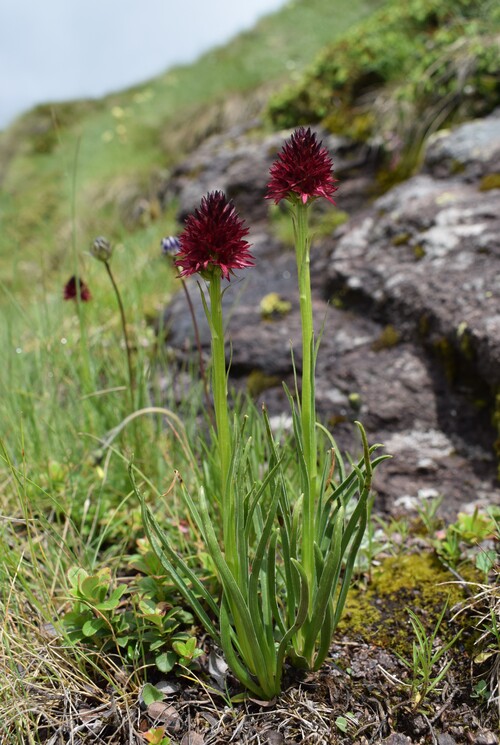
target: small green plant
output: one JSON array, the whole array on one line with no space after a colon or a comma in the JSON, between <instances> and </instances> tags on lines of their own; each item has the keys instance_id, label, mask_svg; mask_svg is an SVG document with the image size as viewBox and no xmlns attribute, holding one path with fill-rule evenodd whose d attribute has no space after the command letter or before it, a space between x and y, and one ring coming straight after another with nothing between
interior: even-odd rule
<instances>
[{"instance_id":1,"label":"small green plant","mask_svg":"<svg viewBox=\"0 0 500 745\"><path fill-rule=\"evenodd\" d=\"M408 613L415 638L412 645L412 657L410 661L398 654L397 656L408 671L410 679L410 683L403 683L410 691L412 704L416 709L434 691L438 688L452 664L452 660L446 660L446 652L455 644L462 632L458 632L451 640L444 644L438 642L438 636L444 616L447 610L448 604L446 602L430 636L424 624L412 610L408 608Z\"/></svg>"},{"instance_id":2,"label":"small green plant","mask_svg":"<svg viewBox=\"0 0 500 745\"><path fill-rule=\"evenodd\" d=\"M358 720L352 712L345 712L345 714L338 716L335 720L335 724L338 730L344 733L351 731L356 728L359 724Z\"/></svg>"},{"instance_id":3,"label":"small green plant","mask_svg":"<svg viewBox=\"0 0 500 745\"><path fill-rule=\"evenodd\" d=\"M163 674L170 671L178 664L187 668L202 652L196 648L196 640L180 629L190 626L193 620L190 612L166 602L157 602L133 590L126 584L114 585L109 568L100 569L94 574L88 574L83 568L74 568L69 571L70 595L73 600L73 607L63 618L64 629L69 640L76 644L83 644L100 652L117 655L129 666L137 663L154 664Z\"/></svg>"},{"instance_id":4,"label":"small green plant","mask_svg":"<svg viewBox=\"0 0 500 745\"><path fill-rule=\"evenodd\" d=\"M488 513L480 513L476 508L472 514L459 513L455 522L442 531L436 531L435 536L432 542L438 556L446 563L453 568L457 568L461 561L472 558L478 569L487 575L495 563L496 553L495 549L484 549L478 545L488 539L493 539L498 530L496 522L496 515L494 508Z\"/></svg>"},{"instance_id":5,"label":"small green plant","mask_svg":"<svg viewBox=\"0 0 500 745\"><path fill-rule=\"evenodd\" d=\"M150 745L171 745L171 739L165 733L165 729L164 725L159 727L156 727L149 730L143 736Z\"/></svg>"},{"instance_id":6,"label":"small green plant","mask_svg":"<svg viewBox=\"0 0 500 745\"><path fill-rule=\"evenodd\" d=\"M197 643L196 638L192 637L185 640L186 641L178 640L172 641L172 649L178 656L177 664L186 667L190 667L194 660L195 660L203 654L203 650L197 648Z\"/></svg>"},{"instance_id":7,"label":"small green plant","mask_svg":"<svg viewBox=\"0 0 500 745\"><path fill-rule=\"evenodd\" d=\"M434 542L435 550L439 557L447 564L453 568L456 568L462 557L462 551L461 547L460 536L457 532L450 528L448 528L442 538L440 535Z\"/></svg>"}]
</instances>

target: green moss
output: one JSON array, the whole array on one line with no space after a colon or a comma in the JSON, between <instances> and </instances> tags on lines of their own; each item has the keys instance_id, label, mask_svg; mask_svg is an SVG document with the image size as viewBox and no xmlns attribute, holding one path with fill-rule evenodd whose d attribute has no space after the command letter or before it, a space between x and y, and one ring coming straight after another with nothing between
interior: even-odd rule
<instances>
[{"instance_id":1,"label":"green moss","mask_svg":"<svg viewBox=\"0 0 500 745\"><path fill-rule=\"evenodd\" d=\"M267 375L260 370L254 370L248 375L246 383L249 394L254 398L264 391L281 384L281 379L277 376Z\"/></svg>"},{"instance_id":2,"label":"green moss","mask_svg":"<svg viewBox=\"0 0 500 745\"><path fill-rule=\"evenodd\" d=\"M411 237L411 234L407 232L402 232L393 237L392 241L392 245L396 246L396 247L400 246L404 246L407 245Z\"/></svg>"},{"instance_id":3,"label":"green moss","mask_svg":"<svg viewBox=\"0 0 500 745\"><path fill-rule=\"evenodd\" d=\"M374 351L382 351L380 350L391 348L397 345L401 341L401 336L398 330L393 325L389 324L383 330L378 338L373 342L371 346Z\"/></svg>"},{"instance_id":4,"label":"green moss","mask_svg":"<svg viewBox=\"0 0 500 745\"><path fill-rule=\"evenodd\" d=\"M457 160L453 160L451 163L450 170L452 174L457 175L462 174L465 170L465 164L461 161Z\"/></svg>"},{"instance_id":5,"label":"green moss","mask_svg":"<svg viewBox=\"0 0 500 745\"><path fill-rule=\"evenodd\" d=\"M413 251L414 255L417 260L420 260L424 258L426 254L426 252L422 245L418 244L414 246Z\"/></svg>"},{"instance_id":6,"label":"green moss","mask_svg":"<svg viewBox=\"0 0 500 745\"><path fill-rule=\"evenodd\" d=\"M491 173L485 175L480 182L479 191L487 191L500 188L500 173Z\"/></svg>"},{"instance_id":7,"label":"green moss","mask_svg":"<svg viewBox=\"0 0 500 745\"><path fill-rule=\"evenodd\" d=\"M472 337L467 325L467 323L463 322L457 327L457 337L458 339L460 352L467 361L473 361L475 357L475 351L472 342Z\"/></svg>"},{"instance_id":8,"label":"green moss","mask_svg":"<svg viewBox=\"0 0 500 745\"><path fill-rule=\"evenodd\" d=\"M269 320L286 315L291 311L292 305L290 301L283 299L277 292L271 292L264 296L261 300L259 305L261 314L265 320Z\"/></svg>"},{"instance_id":9,"label":"green moss","mask_svg":"<svg viewBox=\"0 0 500 745\"><path fill-rule=\"evenodd\" d=\"M350 591L338 631L350 637L360 637L365 642L389 649L405 656L411 655L412 638L408 631L408 608L414 611L431 631L447 601L451 607L465 598L463 589L454 581L455 577L440 564L432 553L421 553L388 558L384 561L374 574L372 580L367 589ZM443 637L452 636L453 630L448 630L446 620L443 624Z\"/></svg>"},{"instance_id":10,"label":"green moss","mask_svg":"<svg viewBox=\"0 0 500 745\"><path fill-rule=\"evenodd\" d=\"M428 314L424 314L420 316L418 323L418 333L421 339L425 340L429 336L431 323Z\"/></svg>"},{"instance_id":11,"label":"green moss","mask_svg":"<svg viewBox=\"0 0 500 745\"><path fill-rule=\"evenodd\" d=\"M440 337L434 341L433 346L434 350L442 363L447 380L451 383L455 380L457 372L456 353L454 348L450 342L446 337Z\"/></svg>"},{"instance_id":12,"label":"green moss","mask_svg":"<svg viewBox=\"0 0 500 745\"><path fill-rule=\"evenodd\" d=\"M489 0L409 0L405 3L389 0L381 9L320 53L315 61L296 83L272 97L267 111L274 125L283 128L320 122L330 131L362 142L376 135L383 142L401 142L390 168L383 168L380 187L386 188L408 176L418 163L422 145L427 135L436 129L488 113L500 104L500 86L498 80L498 43L495 31L500 25Z\"/></svg>"},{"instance_id":13,"label":"green moss","mask_svg":"<svg viewBox=\"0 0 500 745\"><path fill-rule=\"evenodd\" d=\"M315 215L318 215L313 220L311 226L315 237L328 237L340 226L344 224L349 218L349 214L343 210L334 209L324 213L313 213L313 219Z\"/></svg>"}]
</instances>

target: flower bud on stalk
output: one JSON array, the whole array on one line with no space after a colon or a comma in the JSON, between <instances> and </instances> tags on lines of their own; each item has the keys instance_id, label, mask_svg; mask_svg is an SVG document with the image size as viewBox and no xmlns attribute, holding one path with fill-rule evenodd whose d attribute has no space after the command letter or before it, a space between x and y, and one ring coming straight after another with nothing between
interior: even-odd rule
<instances>
[{"instance_id":1,"label":"flower bud on stalk","mask_svg":"<svg viewBox=\"0 0 500 745\"><path fill-rule=\"evenodd\" d=\"M113 249L109 241L103 236L98 236L94 241L90 249L92 256L98 260L104 262L108 262L111 258L113 251Z\"/></svg>"}]
</instances>

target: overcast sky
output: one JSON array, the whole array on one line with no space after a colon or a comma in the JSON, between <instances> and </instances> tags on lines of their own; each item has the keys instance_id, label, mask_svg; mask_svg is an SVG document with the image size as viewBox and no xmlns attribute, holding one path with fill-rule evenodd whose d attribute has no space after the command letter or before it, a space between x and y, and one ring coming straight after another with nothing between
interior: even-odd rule
<instances>
[{"instance_id":1,"label":"overcast sky","mask_svg":"<svg viewBox=\"0 0 500 745\"><path fill-rule=\"evenodd\" d=\"M251 26L260 16L284 6L284 0L0 0L0 129L18 114L35 104L51 100L100 95L143 81L178 63L189 62L211 47L227 40L240 31Z\"/></svg>"}]
</instances>

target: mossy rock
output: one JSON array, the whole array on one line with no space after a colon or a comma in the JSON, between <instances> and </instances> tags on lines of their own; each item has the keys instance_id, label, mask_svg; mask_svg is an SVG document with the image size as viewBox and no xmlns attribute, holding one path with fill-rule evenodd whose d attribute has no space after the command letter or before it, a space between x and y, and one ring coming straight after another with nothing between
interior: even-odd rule
<instances>
[{"instance_id":1,"label":"mossy rock","mask_svg":"<svg viewBox=\"0 0 500 745\"><path fill-rule=\"evenodd\" d=\"M491 173L485 175L480 182L479 191L487 191L500 188L500 173Z\"/></svg>"},{"instance_id":2,"label":"mossy rock","mask_svg":"<svg viewBox=\"0 0 500 745\"><path fill-rule=\"evenodd\" d=\"M388 558L375 570L367 589L353 589L349 595L337 632L352 638L360 638L366 643L379 646L407 657L411 655L413 638L409 632L408 609L412 610L421 620L431 634L446 602L450 609L465 598L465 592L452 573L442 566L434 554L429 552ZM440 635L444 638L452 637L458 630L444 618Z\"/></svg>"},{"instance_id":3,"label":"mossy rock","mask_svg":"<svg viewBox=\"0 0 500 745\"><path fill-rule=\"evenodd\" d=\"M392 0L335 43L321 51L315 61L296 84L289 86L271 98L268 107L268 115L274 125L281 128L289 128L302 124L321 123L328 131L359 141L367 141L374 137L380 142L387 143L387 161L380 171L379 188L383 191L411 175L420 162L422 147L428 134L440 128L488 114L500 104L500 81L498 77L498 35L500 19L490 0L409 0L406 4Z\"/></svg>"},{"instance_id":4,"label":"mossy rock","mask_svg":"<svg viewBox=\"0 0 500 745\"><path fill-rule=\"evenodd\" d=\"M266 390L280 385L281 380L278 376L266 375L262 370L254 370L247 376L246 384L248 392L252 397L256 397Z\"/></svg>"},{"instance_id":5,"label":"mossy rock","mask_svg":"<svg viewBox=\"0 0 500 745\"><path fill-rule=\"evenodd\" d=\"M372 343L371 347L373 351L379 351L397 346L401 340L401 333L392 325L390 324L385 326L378 338Z\"/></svg>"}]
</instances>

